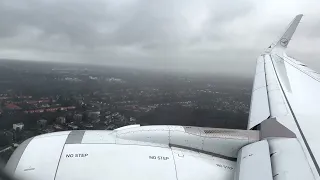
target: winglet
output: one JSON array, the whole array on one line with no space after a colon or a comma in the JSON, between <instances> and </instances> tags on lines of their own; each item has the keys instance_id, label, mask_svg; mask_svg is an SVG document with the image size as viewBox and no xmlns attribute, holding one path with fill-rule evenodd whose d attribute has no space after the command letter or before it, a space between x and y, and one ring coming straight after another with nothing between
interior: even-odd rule
<instances>
[{"instance_id":1,"label":"winglet","mask_svg":"<svg viewBox=\"0 0 320 180\"><path fill-rule=\"evenodd\" d=\"M286 49L296 29L299 24L300 21L303 15L302 14L298 14L300 15L297 15L289 25L289 26L285 32L282 36L277 42L275 46L274 45L273 50L276 49Z\"/></svg>"}]
</instances>

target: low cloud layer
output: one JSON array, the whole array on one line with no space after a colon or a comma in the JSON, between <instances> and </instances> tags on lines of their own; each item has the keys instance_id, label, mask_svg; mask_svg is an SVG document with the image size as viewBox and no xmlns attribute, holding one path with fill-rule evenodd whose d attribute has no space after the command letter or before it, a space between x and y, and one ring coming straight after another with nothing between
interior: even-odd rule
<instances>
[{"instance_id":1,"label":"low cloud layer","mask_svg":"<svg viewBox=\"0 0 320 180\"><path fill-rule=\"evenodd\" d=\"M305 1L251 0L239 0L235 1L211 0L194 1L190 0L152 0L148 1L138 0L90 0L1 0L0 5L0 58L6 58L45 61L74 62L121 66L144 68L153 68L171 70L225 73L250 74L254 73L255 60L258 55L283 32L285 28L294 16L301 13L305 15L289 47L289 54L302 60L319 71L320 65L316 60L320 58L320 53L317 47L320 47L320 21L318 7L320 7L320 1L314 0Z\"/></svg>"}]
</instances>

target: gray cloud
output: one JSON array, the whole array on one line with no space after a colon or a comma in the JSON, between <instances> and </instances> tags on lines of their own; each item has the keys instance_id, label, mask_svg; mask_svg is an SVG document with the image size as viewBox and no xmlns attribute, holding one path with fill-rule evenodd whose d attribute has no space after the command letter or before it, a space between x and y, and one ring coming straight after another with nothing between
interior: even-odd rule
<instances>
[{"instance_id":1,"label":"gray cloud","mask_svg":"<svg viewBox=\"0 0 320 180\"><path fill-rule=\"evenodd\" d=\"M269 1L240 0L236 1L210 0L195 1L189 0L179 0L175 1L167 0L156 1L130 0L117 1L107 0L27 0L1 0L0 5L0 58L27 59L58 61L68 61L141 67L185 70L207 72L235 72L240 73L253 72L256 56L266 47L279 36L291 19L298 13L306 13L308 19L301 27L290 47L302 58L307 57L311 54L316 57L320 57L315 48L310 48L308 44L313 47L320 46L320 30L317 7L320 3L316 1L301 2L297 1L289 4L279 3L275 0ZM237 71L231 68L237 66Z\"/></svg>"}]
</instances>

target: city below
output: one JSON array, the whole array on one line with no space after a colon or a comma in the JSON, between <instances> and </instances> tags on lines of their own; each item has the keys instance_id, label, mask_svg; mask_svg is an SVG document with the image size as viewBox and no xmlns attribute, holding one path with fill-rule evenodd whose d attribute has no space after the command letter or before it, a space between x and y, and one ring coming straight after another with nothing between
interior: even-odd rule
<instances>
[{"instance_id":1,"label":"city below","mask_svg":"<svg viewBox=\"0 0 320 180\"><path fill-rule=\"evenodd\" d=\"M206 75L143 70L70 64L1 60L0 65L0 128L0 157L3 161L7 160L18 145L25 140L36 135L58 131L90 129L97 130L112 130L127 125L135 124L146 125L180 125L229 128L245 129L247 124L252 84L252 79L218 75Z\"/></svg>"}]
</instances>

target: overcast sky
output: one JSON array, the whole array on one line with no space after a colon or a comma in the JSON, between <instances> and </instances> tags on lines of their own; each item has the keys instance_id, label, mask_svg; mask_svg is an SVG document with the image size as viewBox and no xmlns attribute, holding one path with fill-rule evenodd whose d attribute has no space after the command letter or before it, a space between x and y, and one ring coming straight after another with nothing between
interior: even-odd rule
<instances>
[{"instance_id":1,"label":"overcast sky","mask_svg":"<svg viewBox=\"0 0 320 180\"><path fill-rule=\"evenodd\" d=\"M320 0L236 0L112 0L0 0L0 58L28 60L89 63L110 65L190 71L209 72L234 72L244 74L250 74L254 72L256 57L269 45L279 37L294 16L301 13L305 15L289 47L288 54L301 60L320 72Z\"/></svg>"}]
</instances>

